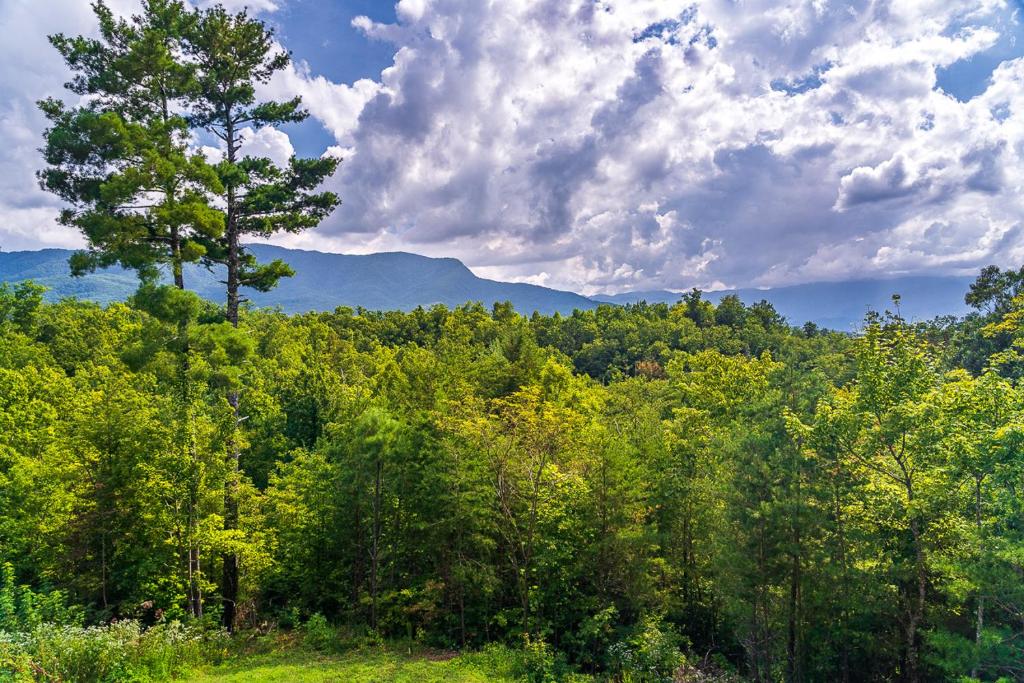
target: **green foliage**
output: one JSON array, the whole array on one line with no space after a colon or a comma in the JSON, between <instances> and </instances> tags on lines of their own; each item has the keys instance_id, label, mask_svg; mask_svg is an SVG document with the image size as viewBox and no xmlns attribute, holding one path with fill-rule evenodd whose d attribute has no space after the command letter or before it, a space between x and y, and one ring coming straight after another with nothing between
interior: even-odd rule
<instances>
[{"instance_id":1,"label":"green foliage","mask_svg":"<svg viewBox=\"0 0 1024 683\"><path fill-rule=\"evenodd\" d=\"M965 302L976 309L987 310L997 314L1004 314L1009 311L1014 297L1021 293L1024 282L1024 268L1017 271L1009 270L1004 271L996 266L988 266L983 268L975 282L971 286L965 297Z\"/></svg>"},{"instance_id":2,"label":"green foliage","mask_svg":"<svg viewBox=\"0 0 1024 683\"><path fill-rule=\"evenodd\" d=\"M45 288L30 281L26 281L12 286L6 283L0 283L0 327L6 323L25 333L30 333L36 321L37 314L43 299Z\"/></svg>"},{"instance_id":3,"label":"green foliage","mask_svg":"<svg viewBox=\"0 0 1024 683\"><path fill-rule=\"evenodd\" d=\"M524 637L521 656L514 671L518 677L530 683L553 683L559 679L558 673L562 668L548 644L541 639L531 639L528 635Z\"/></svg>"},{"instance_id":4,"label":"green foliage","mask_svg":"<svg viewBox=\"0 0 1024 683\"><path fill-rule=\"evenodd\" d=\"M47 166L39 175L42 186L69 204L61 214L61 222L82 231L89 246L71 259L72 272L80 274L116 263L136 270L145 278L153 278L159 265L171 266L177 286L182 287L182 263L196 261L206 253L202 243L219 235L224 230L223 216L211 206L211 195L221 188L219 177L199 152L189 147L189 125L179 111L194 82L194 66L179 58L181 40L195 26L195 15L177 0L147 0L141 13L128 20L119 19L101 2L94 7L99 27L99 38L51 36L51 41L75 75L67 87L76 94L88 97L85 104L70 108L53 98L38 103L50 122L43 151Z\"/></svg>"},{"instance_id":5,"label":"green foliage","mask_svg":"<svg viewBox=\"0 0 1024 683\"><path fill-rule=\"evenodd\" d=\"M523 681L531 683L554 683L564 681L572 681L575 677L566 665L564 658L554 652L550 645L543 640L525 637L517 647L493 643L489 644L480 650L463 656L465 661L487 672L496 679Z\"/></svg>"},{"instance_id":6,"label":"green foliage","mask_svg":"<svg viewBox=\"0 0 1024 683\"><path fill-rule=\"evenodd\" d=\"M170 680L201 664L219 661L225 655L227 642L223 634L183 626L177 622L157 625L144 630L138 621L127 620L106 626L85 628L44 624L24 633L0 633L0 680L44 680L83 681Z\"/></svg>"},{"instance_id":7,"label":"green foliage","mask_svg":"<svg viewBox=\"0 0 1024 683\"><path fill-rule=\"evenodd\" d=\"M613 666L625 683L672 683L676 672L686 660L679 648L680 638L665 627L657 618L646 616L637 625L627 638L612 645L608 651Z\"/></svg>"},{"instance_id":8,"label":"green foliage","mask_svg":"<svg viewBox=\"0 0 1024 683\"><path fill-rule=\"evenodd\" d=\"M770 305L726 297L716 306L694 289L674 305L604 306L567 315L522 317L507 303L380 313L361 310L293 316L244 308L242 288L266 292L293 271L280 260L260 265L245 239L314 228L339 202L319 186L337 169L337 158L291 159L286 166L241 154L242 133L304 120L300 101L260 101L258 88L290 62L263 21L216 6L195 10L177 0L146 0L139 15L123 21L97 2L98 37L50 38L70 68L79 106L46 99L43 186L66 202L60 221L81 231L89 246L70 261L76 274L116 263L138 271L141 287L127 305L45 304L37 284L0 285L0 651L4 678L78 680L165 679L224 654L225 635L202 627L219 617L228 630L285 615L312 650L337 649L340 623L378 652L386 639L450 648L486 645L479 658L509 677L542 683L573 678L573 668L624 682L706 678L734 669L751 680L990 680L1021 675L1024 552L1022 484L1024 301L1021 272L985 268L966 300L980 311L964 320L910 326L898 316L870 314L859 337L789 327ZM184 265L223 266L226 301L221 311L186 289ZM223 141L223 157L212 165L190 145L197 128ZM172 272L173 287L157 284L161 266Z\"/></svg>"},{"instance_id":9,"label":"green foliage","mask_svg":"<svg viewBox=\"0 0 1024 683\"><path fill-rule=\"evenodd\" d=\"M520 680L510 673L516 653L502 647L493 647L482 653L441 653L434 651L421 651L395 647L390 649L353 650L342 654L310 657L308 653L285 648L278 652L246 656L217 667L208 667L187 680L198 682L247 683L251 681L286 681L290 683L321 683L325 681L342 681L356 683L509 683ZM590 681L589 677L575 679L567 677L565 681Z\"/></svg>"},{"instance_id":10,"label":"green foliage","mask_svg":"<svg viewBox=\"0 0 1024 683\"><path fill-rule=\"evenodd\" d=\"M330 625L325 617L319 613L315 613L303 625L302 629L304 641L303 642L314 650L327 651L336 646L338 642L338 637L334 628Z\"/></svg>"},{"instance_id":11,"label":"green foliage","mask_svg":"<svg viewBox=\"0 0 1024 683\"><path fill-rule=\"evenodd\" d=\"M8 562L0 566L0 632L15 633L29 631L45 624L74 625L82 623L84 615L80 607L68 604L67 594L60 590L41 592L33 591L29 586L18 585L15 580L13 565Z\"/></svg>"},{"instance_id":12,"label":"green foliage","mask_svg":"<svg viewBox=\"0 0 1024 683\"><path fill-rule=\"evenodd\" d=\"M340 159L329 156L313 159L292 158L284 169L269 159L239 156L244 129L257 130L302 121L308 116L299 97L286 102L258 101L256 88L289 64L289 53L276 50L272 31L261 21L250 17L245 11L233 14L218 5L190 15L191 24L178 45L186 57L182 62L195 70L186 98L190 126L214 133L225 145L224 156L215 169L219 183L213 192L224 202L223 233L210 233L202 245L201 256L207 264L223 264L227 270L227 318L233 323L237 321L238 287L247 287L263 293L275 287L279 279L293 274L289 266L280 260L261 265L241 240L247 236L267 237L279 232L297 233L317 225L340 203L336 194L316 190L335 171Z\"/></svg>"},{"instance_id":13,"label":"green foliage","mask_svg":"<svg viewBox=\"0 0 1024 683\"><path fill-rule=\"evenodd\" d=\"M945 344L895 318L872 318L859 338L787 328L762 307L707 307L698 300L526 319L507 306L378 313L346 310L298 316L242 309L237 328L184 290L147 284L128 306L41 302L34 287L3 290L5 316L0 344L0 544L9 563L0 590L4 667L29 676L41 665L74 676L118 674L156 677L217 656L217 646L199 627L220 617L222 557L238 558L238 624L293 627L307 649L332 658L350 644L385 655L384 643L400 640L409 648L479 648L479 668L510 679L567 680L578 674L621 680L774 680L995 679L1018 675L1021 587L1024 392L996 366L980 374L949 368ZM237 525L225 526L232 449L239 454ZM1014 307L999 322L1011 338L1020 334ZM238 411L225 399L237 391Z\"/></svg>"}]
</instances>

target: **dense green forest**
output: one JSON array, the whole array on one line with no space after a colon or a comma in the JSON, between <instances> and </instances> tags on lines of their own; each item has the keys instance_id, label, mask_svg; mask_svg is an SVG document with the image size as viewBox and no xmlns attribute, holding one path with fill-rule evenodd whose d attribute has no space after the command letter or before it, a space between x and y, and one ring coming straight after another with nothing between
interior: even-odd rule
<instances>
[{"instance_id":1,"label":"dense green forest","mask_svg":"<svg viewBox=\"0 0 1024 683\"><path fill-rule=\"evenodd\" d=\"M5 288L0 299L0 544L8 572L0 625L56 619L97 624L130 617L145 623L206 619L221 612L221 558L239 556L238 628L299 624L313 615L387 638L410 638L436 647L475 648L492 641L546 647L582 673L674 668L680 653L696 666L756 680L869 680L1021 677L1024 601L1020 439L1024 394L1014 381L1022 301L978 287L992 311L962 320L911 326L894 315L868 320L862 337L789 327L768 308L726 300L716 308L694 295L676 305L605 307L567 317L521 316L506 306L419 310L406 314L347 310L290 317L274 311L242 311L237 346L216 345L224 310L208 303L198 312L185 405L173 345L176 329L133 304L42 303L36 287ZM234 438L241 449L238 527L224 530L225 488ZM31 615L14 607L14 585L32 586ZM239 428L223 388L239 386Z\"/></svg>"},{"instance_id":2,"label":"dense green forest","mask_svg":"<svg viewBox=\"0 0 1024 683\"><path fill-rule=\"evenodd\" d=\"M139 290L129 301L103 306L75 300L46 303L32 283L0 287L0 678L16 680L134 680L177 675L181 665L214 659L251 634L294 631L312 648L398 641L517 662L509 671L527 680L706 681L996 680L1024 678L1024 550L1021 357L1024 272L984 269L966 299L978 312L964 318L909 324L898 311L869 316L857 337L788 324L767 302L746 306L734 295L712 305L695 290L673 305L604 306L566 316L520 315L507 303L388 312L346 309L298 316L246 307L244 291L266 291L292 272L284 262L258 263L246 240L316 227L340 199L318 189L340 160L292 158L285 166L243 153L247 134L304 119L300 101L262 101L257 88L289 62L264 23L217 7L195 11L174 0L146 0L141 16L121 20L97 2L99 38L51 37L73 72L74 107L56 99L39 103L48 118L41 185L66 202L60 221L82 232L89 245L69 265L78 274L116 263L139 273ZM184 277L187 263L224 270L222 305L197 297ZM220 143L219 157L194 150L200 134Z\"/></svg>"}]
</instances>

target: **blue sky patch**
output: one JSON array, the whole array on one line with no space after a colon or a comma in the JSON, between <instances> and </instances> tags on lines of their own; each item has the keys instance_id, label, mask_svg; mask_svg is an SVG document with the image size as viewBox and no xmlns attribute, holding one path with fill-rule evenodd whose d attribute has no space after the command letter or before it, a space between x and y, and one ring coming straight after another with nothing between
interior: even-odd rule
<instances>
[{"instance_id":1,"label":"blue sky patch","mask_svg":"<svg viewBox=\"0 0 1024 683\"><path fill-rule=\"evenodd\" d=\"M825 62L814 67L811 72L792 80L778 78L771 81L771 88L776 91L784 92L788 95L794 95L806 92L820 87L823 83L822 75L826 72L833 66L833 62Z\"/></svg>"}]
</instances>

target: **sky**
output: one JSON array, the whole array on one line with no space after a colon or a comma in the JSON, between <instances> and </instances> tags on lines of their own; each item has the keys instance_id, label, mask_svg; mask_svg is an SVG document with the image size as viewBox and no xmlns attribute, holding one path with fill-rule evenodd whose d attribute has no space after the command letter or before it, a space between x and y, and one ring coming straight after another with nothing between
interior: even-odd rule
<instances>
[{"instance_id":1,"label":"sky","mask_svg":"<svg viewBox=\"0 0 1024 683\"><path fill-rule=\"evenodd\" d=\"M1024 9L1021 0L814 0L783 2L730 0L228 0L229 8L247 7L274 28L278 41L293 54L293 64L260 89L261 97L283 99L301 95L312 117L303 124L249 134L247 152L277 158L339 154L344 160L328 186L342 197L343 205L316 230L274 240L286 246L350 254L400 250L461 259L479 275L588 293L662 289L756 287L917 274L971 274L989 263L1020 266L1024 261ZM33 102L45 96L63 96L67 71L45 39L50 32L91 34L95 25L87 0L0 0L0 247L5 250L82 246L80 237L54 221L61 203L38 189L35 179L44 123ZM107 0L114 10L130 13L136 0Z\"/></svg>"}]
</instances>

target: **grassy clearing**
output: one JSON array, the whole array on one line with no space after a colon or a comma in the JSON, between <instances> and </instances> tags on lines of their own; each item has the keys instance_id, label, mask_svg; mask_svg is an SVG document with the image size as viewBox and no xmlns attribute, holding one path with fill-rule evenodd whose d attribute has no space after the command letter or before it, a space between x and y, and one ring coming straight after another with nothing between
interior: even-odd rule
<instances>
[{"instance_id":1,"label":"grassy clearing","mask_svg":"<svg viewBox=\"0 0 1024 683\"><path fill-rule=\"evenodd\" d=\"M206 668L184 679L196 683L239 683L252 681L271 683L325 683L329 682L374 683L485 683L489 681L511 681L515 680L469 657L454 657L432 654L406 655L383 651L353 652L341 655L329 655L295 652L256 655L233 660L219 666Z\"/></svg>"}]
</instances>

